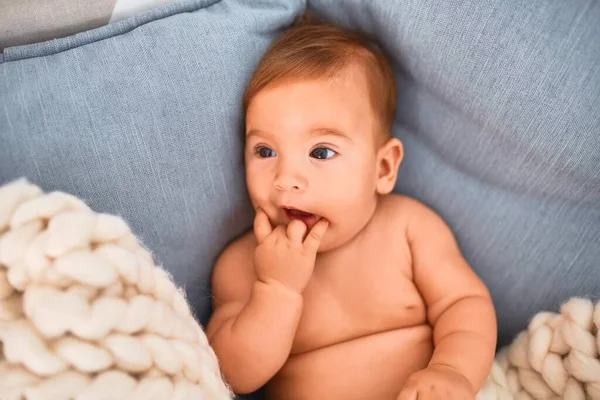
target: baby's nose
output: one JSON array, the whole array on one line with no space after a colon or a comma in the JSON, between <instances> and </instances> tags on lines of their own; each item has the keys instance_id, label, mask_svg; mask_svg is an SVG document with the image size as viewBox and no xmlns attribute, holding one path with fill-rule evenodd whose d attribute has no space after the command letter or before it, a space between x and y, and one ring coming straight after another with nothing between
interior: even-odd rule
<instances>
[{"instance_id":1,"label":"baby's nose","mask_svg":"<svg viewBox=\"0 0 600 400\"><path fill-rule=\"evenodd\" d=\"M275 188L280 191L288 191L301 192L305 190L308 186L308 181L305 175L302 173L300 168L296 168L284 167L286 168L281 168L274 182Z\"/></svg>"},{"instance_id":2,"label":"baby's nose","mask_svg":"<svg viewBox=\"0 0 600 400\"><path fill-rule=\"evenodd\" d=\"M291 191L300 192L305 190L307 185L304 180L291 177L281 177L275 180L275 188L280 191Z\"/></svg>"}]
</instances>

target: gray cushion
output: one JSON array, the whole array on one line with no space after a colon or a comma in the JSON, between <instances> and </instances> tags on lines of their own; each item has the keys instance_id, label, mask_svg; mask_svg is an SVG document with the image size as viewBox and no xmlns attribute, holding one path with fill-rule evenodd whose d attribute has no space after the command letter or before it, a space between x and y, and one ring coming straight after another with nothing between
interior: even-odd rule
<instances>
[{"instance_id":1,"label":"gray cushion","mask_svg":"<svg viewBox=\"0 0 600 400\"><path fill-rule=\"evenodd\" d=\"M178 1L176 0L29 0L27 1L0 1L0 51L7 47L32 43L64 37L95 28L139 14L161 5Z\"/></svg>"},{"instance_id":2,"label":"gray cushion","mask_svg":"<svg viewBox=\"0 0 600 400\"><path fill-rule=\"evenodd\" d=\"M395 134L405 142L406 158L400 169L397 191L416 197L437 210L451 225L468 260L490 287L498 310L501 344L505 343L526 326L530 317L538 311L557 308L561 302L574 295L598 298L600 292L600 165L600 3L583 0L564 2L533 2L526 0L447 1L331 0L310 0L309 5L314 11L343 24L361 29L379 39L394 61L399 84L399 104Z\"/></svg>"},{"instance_id":3,"label":"gray cushion","mask_svg":"<svg viewBox=\"0 0 600 400\"><path fill-rule=\"evenodd\" d=\"M542 309L553 308L570 295L597 296L600 291L600 275L596 273L600 258L600 157L600 47L600 5L579 0L562 3L538 3L522 0L477 2L314 0L310 4L328 17L373 32L395 59L401 100L395 134L404 140L407 152L396 190L418 197L438 211L455 230L467 258L490 286L499 312L501 335L505 341L525 326L530 316ZM220 248L251 225L251 212L245 192L241 153L242 118L239 100L247 79L269 42L303 10L303 1L186 1L133 18L53 42L6 49L0 68L0 183L25 175L45 190L64 190L82 197L96 210L123 215L162 262L186 288L202 322L208 315L210 269Z\"/></svg>"},{"instance_id":4,"label":"gray cushion","mask_svg":"<svg viewBox=\"0 0 600 400\"><path fill-rule=\"evenodd\" d=\"M63 39L20 47L6 48L0 68L0 184L24 175L47 191L62 190L79 196L97 211L122 215L164 266L173 273L175 280L186 288L192 305L201 321L206 322L210 308L210 273L217 254L229 240L251 226L251 209L246 195L242 159L243 124L241 98L250 74L271 40L303 11L304 2L286 0L263 2L232 0L188 0L151 11L147 14Z\"/></svg>"}]
</instances>

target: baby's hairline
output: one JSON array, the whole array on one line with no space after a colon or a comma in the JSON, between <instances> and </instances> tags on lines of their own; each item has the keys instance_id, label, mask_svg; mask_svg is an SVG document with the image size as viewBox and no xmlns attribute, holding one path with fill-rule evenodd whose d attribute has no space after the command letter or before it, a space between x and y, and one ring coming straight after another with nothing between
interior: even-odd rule
<instances>
[{"instance_id":1,"label":"baby's hairline","mask_svg":"<svg viewBox=\"0 0 600 400\"><path fill-rule=\"evenodd\" d=\"M337 79L343 79L353 82L357 72L362 75L368 91L367 95L371 97L372 88L370 87L371 83L367 76L367 66L357 60L349 63L336 71L326 72L319 74L304 74L294 75L288 74L272 80L252 94L244 108L244 118L246 117L253 100L262 92L289 84L317 82L331 82ZM380 126L372 128L374 137L377 135L381 138L387 139L391 137L391 130L385 128L375 104L369 98L369 107L375 123Z\"/></svg>"},{"instance_id":2,"label":"baby's hairline","mask_svg":"<svg viewBox=\"0 0 600 400\"><path fill-rule=\"evenodd\" d=\"M247 112L250 105L257 95L268 88L291 82L313 80L325 80L355 78L359 72L366 87L373 112L380 125L379 128L390 136L396 109L397 97L395 76L388 58L384 51L377 42L363 32L330 22L308 13L288 29L272 43L260 60L249 81L243 96L243 112Z\"/></svg>"}]
</instances>

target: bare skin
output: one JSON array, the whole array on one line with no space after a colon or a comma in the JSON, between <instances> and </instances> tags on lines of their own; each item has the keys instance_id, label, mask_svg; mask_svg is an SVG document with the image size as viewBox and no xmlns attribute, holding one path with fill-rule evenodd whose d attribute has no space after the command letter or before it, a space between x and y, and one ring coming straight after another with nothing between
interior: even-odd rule
<instances>
[{"instance_id":1,"label":"bare skin","mask_svg":"<svg viewBox=\"0 0 600 400\"><path fill-rule=\"evenodd\" d=\"M207 336L219 359L225 378L237 393L250 393L265 385L271 399L380 399L384 400L473 399L489 373L496 345L496 318L488 290L466 263L447 224L431 210L413 199L391 193L403 148L396 138L381 139L359 68L353 69L339 79L325 82L297 82L267 89L257 95L248 110L246 167L250 196L257 211L254 230L232 243L220 256L213 274L214 313L207 327Z\"/></svg>"}]
</instances>

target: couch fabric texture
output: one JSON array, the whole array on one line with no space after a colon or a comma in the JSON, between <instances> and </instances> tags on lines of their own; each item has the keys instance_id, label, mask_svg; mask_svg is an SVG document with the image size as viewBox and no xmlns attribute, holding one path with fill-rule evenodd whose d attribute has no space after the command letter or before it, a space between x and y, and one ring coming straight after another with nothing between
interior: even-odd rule
<instances>
[{"instance_id":1,"label":"couch fabric texture","mask_svg":"<svg viewBox=\"0 0 600 400\"><path fill-rule=\"evenodd\" d=\"M560 303L575 295L597 298L600 291L600 100L600 3L583 0L564 2L513 0L455 1L311 0L308 7L322 15L375 36L392 59L398 80L399 104L394 134L403 140L406 153L396 190L429 204L450 224L468 261L490 287L499 314L500 344L506 344L540 310L557 308ZM251 73L270 42L308 6L303 1L184 0L114 23L60 39L6 48L0 58L0 183L24 176L47 191L68 191L86 200L96 211L122 214L179 284L185 287L199 320L205 324L210 311L210 272L217 255L226 243L252 226L252 213L244 186L241 96Z\"/></svg>"}]
</instances>

